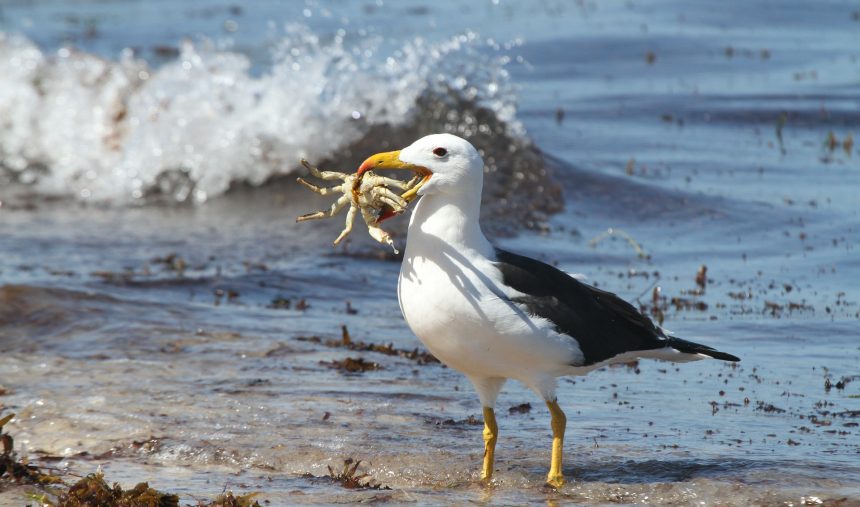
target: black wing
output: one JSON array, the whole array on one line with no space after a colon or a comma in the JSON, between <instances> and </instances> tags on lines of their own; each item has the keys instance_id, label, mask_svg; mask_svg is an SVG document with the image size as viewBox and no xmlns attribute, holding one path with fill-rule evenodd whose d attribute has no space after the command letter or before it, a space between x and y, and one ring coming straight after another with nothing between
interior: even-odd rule
<instances>
[{"instance_id":1,"label":"black wing","mask_svg":"<svg viewBox=\"0 0 860 507\"><path fill-rule=\"evenodd\" d=\"M627 302L615 295L580 282L558 269L542 262L496 248L497 266L502 273L505 284L526 295L511 300L525 306L529 313L549 320L554 323L557 331L568 335L576 339L584 356L584 365L594 364L611 358L624 352L650 350L671 346L683 352L702 353L719 359L738 360L735 356L719 352L709 347L667 336L648 318Z\"/></svg>"}]
</instances>

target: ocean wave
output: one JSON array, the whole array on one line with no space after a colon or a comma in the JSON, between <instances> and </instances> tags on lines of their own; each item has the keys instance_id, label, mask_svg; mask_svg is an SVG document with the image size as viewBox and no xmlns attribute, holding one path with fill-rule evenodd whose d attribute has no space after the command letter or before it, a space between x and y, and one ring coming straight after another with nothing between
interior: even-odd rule
<instances>
[{"instance_id":1,"label":"ocean wave","mask_svg":"<svg viewBox=\"0 0 860 507\"><path fill-rule=\"evenodd\" d=\"M278 175L295 171L300 157L342 165L390 145L399 147L428 132L449 131L469 138L485 152L502 149L503 157L488 160L487 170L504 175L491 193L497 202L523 181L533 181L538 191L546 187L546 168L516 118L515 92L508 78L505 49L470 32L435 44L416 38L386 53L381 37L350 38L342 29L326 42L304 26L291 26L270 49L272 65L259 76L252 75L250 58L209 41L182 41L177 57L154 69L128 49L115 62L65 46L49 55L23 36L0 33L0 169L7 181L21 182L39 194L69 196L88 201L118 203L141 202L154 195L171 201L201 203L240 182L258 186Z\"/></svg>"}]
</instances>

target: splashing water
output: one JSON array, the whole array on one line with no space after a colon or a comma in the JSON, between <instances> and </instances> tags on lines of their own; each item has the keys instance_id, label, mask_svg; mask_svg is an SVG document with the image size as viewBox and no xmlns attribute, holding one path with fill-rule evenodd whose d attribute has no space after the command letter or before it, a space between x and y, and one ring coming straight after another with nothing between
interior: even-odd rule
<instances>
[{"instance_id":1,"label":"splashing water","mask_svg":"<svg viewBox=\"0 0 860 507\"><path fill-rule=\"evenodd\" d=\"M518 139L524 132L515 117L514 93L504 66L509 62L498 45L489 45L470 32L433 45L418 38L386 54L381 38L365 37L352 41L342 29L328 42L301 26L289 26L280 41L271 47L272 65L262 76L252 76L250 58L208 41L182 43L178 57L155 70L127 49L116 62L64 47L49 56L22 36L0 34L0 165L9 179L31 185L37 192L102 202L132 203L153 194L163 194L178 202L202 202L227 190L234 181L260 185L273 176L293 171L299 158L334 159L343 148L361 141L374 127L412 124L428 103L462 101L491 112L496 127L478 123L472 115L446 110L434 116L442 121L436 126L469 137L497 130Z\"/></svg>"}]
</instances>

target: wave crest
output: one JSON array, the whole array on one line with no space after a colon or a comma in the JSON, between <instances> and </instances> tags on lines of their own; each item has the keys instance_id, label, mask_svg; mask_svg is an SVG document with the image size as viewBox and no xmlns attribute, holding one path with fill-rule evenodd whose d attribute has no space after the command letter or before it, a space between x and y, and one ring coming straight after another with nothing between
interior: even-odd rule
<instances>
[{"instance_id":1,"label":"wave crest","mask_svg":"<svg viewBox=\"0 0 860 507\"><path fill-rule=\"evenodd\" d=\"M398 148L427 133L446 131L468 138L483 151L502 149L514 162L488 160L487 172L499 172L513 179L546 179L542 159L528 141L516 117L515 94L505 69L508 59L499 48L470 32L433 45L419 38L386 52L382 38L366 37L352 39L343 29L326 42L303 26L291 26L271 49L272 65L262 75L254 76L248 56L207 42L183 42L176 58L154 69L127 49L116 62L64 47L49 55L21 36L0 33L0 164L7 179L25 183L39 193L103 202L132 203L156 194L178 202L203 202L242 181L257 186L277 175L294 171L300 158L354 164L354 154L367 147L360 155L379 150L381 139ZM496 184L495 198L505 197Z\"/></svg>"}]
</instances>

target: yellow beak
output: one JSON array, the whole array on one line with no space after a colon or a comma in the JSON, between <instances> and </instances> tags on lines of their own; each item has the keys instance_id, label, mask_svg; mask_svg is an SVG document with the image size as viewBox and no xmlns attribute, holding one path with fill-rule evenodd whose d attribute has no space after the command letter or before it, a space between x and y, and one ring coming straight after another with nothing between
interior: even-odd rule
<instances>
[{"instance_id":1,"label":"yellow beak","mask_svg":"<svg viewBox=\"0 0 860 507\"><path fill-rule=\"evenodd\" d=\"M432 177L432 172L425 167L407 163L400 160L400 150L388 152L378 153L368 158L362 163L357 172L358 177L354 183L353 191L357 192L360 186L362 175L368 171L384 169L391 170L409 170L423 177L416 185L400 196L408 202L416 199L418 190Z\"/></svg>"}]
</instances>

